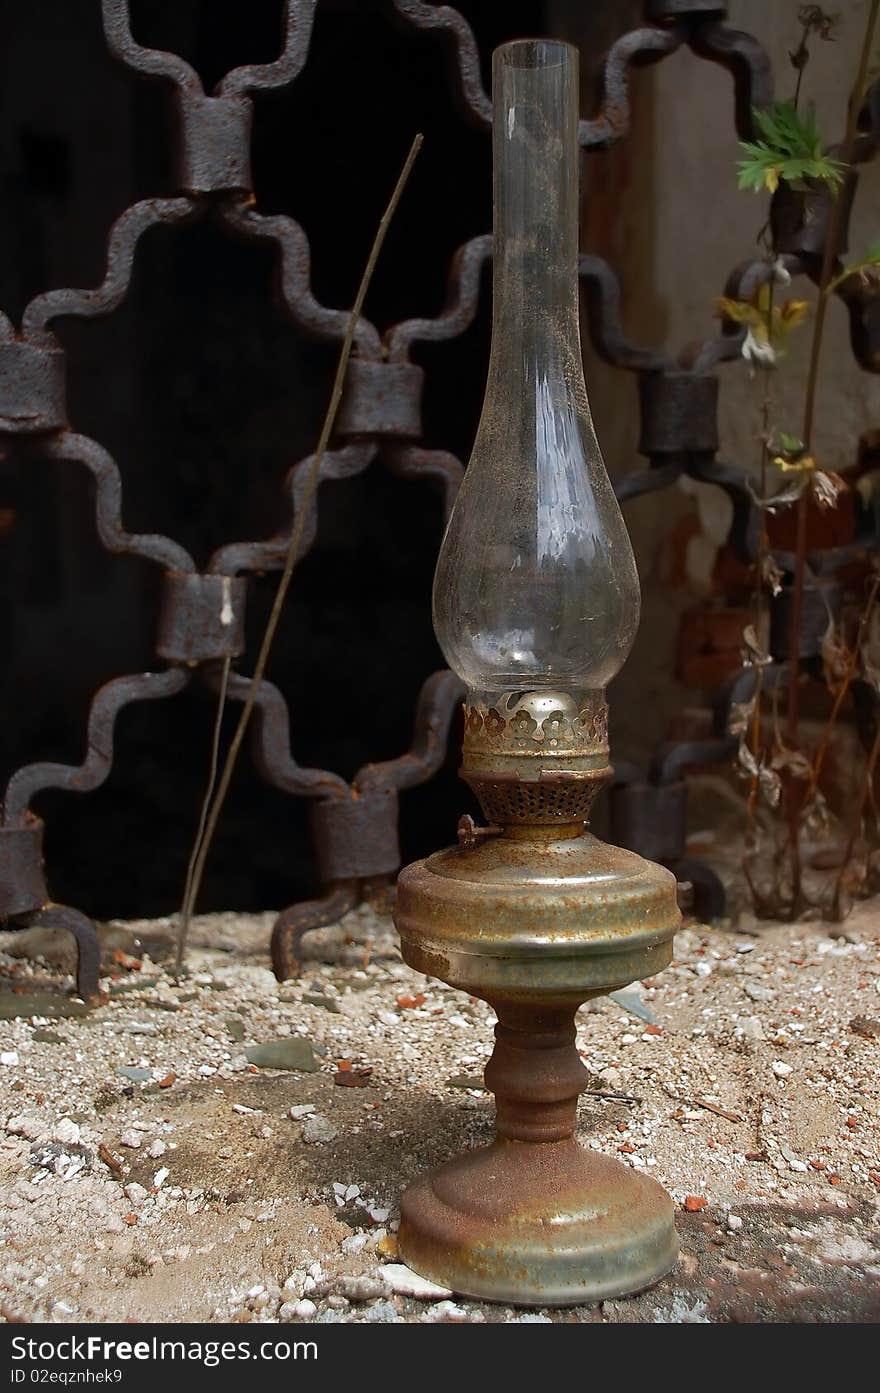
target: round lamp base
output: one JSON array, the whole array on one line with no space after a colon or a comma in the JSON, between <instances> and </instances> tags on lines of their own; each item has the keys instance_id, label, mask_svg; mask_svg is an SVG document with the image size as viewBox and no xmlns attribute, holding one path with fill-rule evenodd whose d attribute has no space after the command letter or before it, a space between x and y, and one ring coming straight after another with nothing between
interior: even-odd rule
<instances>
[{"instance_id":1,"label":"round lamp base","mask_svg":"<svg viewBox=\"0 0 880 1393\"><path fill-rule=\"evenodd\" d=\"M678 1252L672 1201L658 1183L613 1159L581 1148L572 1138L546 1144L498 1139L488 1147L467 1153L414 1182L404 1193L398 1244L401 1258L416 1272L464 1297L531 1306L573 1305L628 1295L650 1286L674 1267Z\"/></svg>"}]
</instances>

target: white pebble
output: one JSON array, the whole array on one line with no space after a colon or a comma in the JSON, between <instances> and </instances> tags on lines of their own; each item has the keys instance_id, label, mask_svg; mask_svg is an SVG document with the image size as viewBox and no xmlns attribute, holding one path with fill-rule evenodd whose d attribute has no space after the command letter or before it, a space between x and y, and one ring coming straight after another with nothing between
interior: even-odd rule
<instances>
[{"instance_id":1,"label":"white pebble","mask_svg":"<svg viewBox=\"0 0 880 1393\"><path fill-rule=\"evenodd\" d=\"M143 1139L142 1135L139 1131L132 1129L128 1129L120 1135L120 1144L125 1147L132 1149L137 1149L141 1146Z\"/></svg>"},{"instance_id":2,"label":"white pebble","mask_svg":"<svg viewBox=\"0 0 880 1393\"><path fill-rule=\"evenodd\" d=\"M428 1307L422 1317L423 1321L431 1323L480 1323L485 1319L481 1311L470 1312L449 1300L444 1300Z\"/></svg>"},{"instance_id":3,"label":"white pebble","mask_svg":"<svg viewBox=\"0 0 880 1393\"><path fill-rule=\"evenodd\" d=\"M800 1172L807 1172L808 1168L807 1164L800 1160L786 1143L780 1141L779 1148L781 1154L790 1166L792 1170Z\"/></svg>"},{"instance_id":4,"label":"white pebble","mask_svg":"<svg viewBox=\"0 0 880 1393\"><path fill-rule=\"evenodd\" d=\"M0 1065L12 1067L19 1065L19 1057L18 1052L13 1050L0 1052Z\"/></svg>"},{"instance_id":5,"label":"white pebble","mask_svg":"<svg viewBox=\"0 0 880 1393\"><path fill-rule=\"evenodd\" d=\"M784 1078L790 1075L793 1071L793 1067L785 1062L775 1060L772 1064L772 1071L777 1078Z\"/></svg>"},{"instance_id":6,"label":"white pebble","mask_svg":"<svg viewBox=\"0 0 880 1393\"><path fill-rule=\"evenodd\" d=\"M293 1105L289 1111L289 1116L294 1120L299 1120L306 1117L315 1112L315 1106L311 1104Z\"/></svg>"},{"instance_id":7,"label":"white pebble","mask_svg":"<svg viewBox=\"0 0 880 1393\"><path fill-rule=\"evenodd\" d=\"M739 1023L737 1029L742 1038L747 1041L754 1042L764 1039L764 1032L763 1025L759 1017L755 1016L739 1017Z\"/></svg>"},{"instance_id":8,"label":"white pebble","mask_svg":"<svg viewBox=\"0 0 880 1393\"><path fill-rule=\"evenodd\" d=\"M316 1303L306 1298L298 1301L293 1305L293 1313L299 1320L311 1320L315 1315L317 1311Z\"/></svg>"},{"instance_id":9,"label":"white pebble","mask_svg":"<svg viewBox=\"0 0 880 1393\"><path fill-rule=\"evenodd\" d=\"M286 1277L282 1290L282 1294L289 1299L291 1297L295 1300L299 1299L303 1294L304 1284L306 1274L301 1270L295 1270Z\"/></svg>"},{"instance_id":10,"label":"white pebble","mask_svg":"<svg viewBox=\"0 0 880 1393\"><path fill-rule=\"evenodd\" d=\"M164 1155L167 1149L166 1143L158 1138L152 1141L147 1151L147 1155L153 1159L157 1159Z\"/></svg>"},{"instance_id":11,"label":"white pebble","mask_svg":"<svg viewBox=\"0 0 880 1393\"><path fill-rule=\"evenodd\" d=\"M344 1298L348 1302L366 1302L386 1297L390 1294L390 1285L385 1279L384 1273L381 1269L374 1274L366 1274L358 1276L342 1276L337 1280L335 1294Z\"/></svg>"},{"instance_id":12,"label":"white pebble","mask_svg":"<svg viewBox=\"0 0 880 1393\"><path fill-rule=\"evenodd\" d=\"M80 1127L69 1118L64 1117L56 1125L53 1132L53 1139L64 1145L79 1144L81 1135Z\"/></svg>"},{"instance_id":13,"label":"white pebble","mask_svg":"<svg viewBox=\"0 0 880 1393\"><path fill-rule=\"evenodd\" d=\"M392 1291L397 1294L422 1299L437 1300L449 1298L454 1294L450 1290L421 1277L403 1264L387 1264L382 1269L382 1275L390 1283Z\"/></svg>"},{"instance_id":14,"label":"white pebble","mask_svg":"<svg viewBox=\"0 0 880 1393\"><path fill-rule=\"evenodd\" d=\"M5 1127L6 1132L10 1135L23 1137L28 1140L34 1141L42 1139L45 1134L45 1128L38 1118L22 1114L10 1118Z\"/></svg>"},{"instance_id":15,"label":"white pebble","mask_svg":"<svg viewBox=\"0 0 880 1393\"><path fill-rule=\"evenodd\" d=\"M338 1134L337 1129L325 1118L317 1114L306 1118L303 1124L302 1135L303 1142L307 1144L324 1143L334 1140Z\"/></svg>"}]
</instances>

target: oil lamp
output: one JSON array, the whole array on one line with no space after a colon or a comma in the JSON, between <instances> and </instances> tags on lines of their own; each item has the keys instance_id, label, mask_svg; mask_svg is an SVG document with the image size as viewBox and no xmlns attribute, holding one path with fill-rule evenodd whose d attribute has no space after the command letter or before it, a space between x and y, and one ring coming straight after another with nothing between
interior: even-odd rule
<instances>
[{"instance_id":1,"label":"oil lamp","mask_svg":"<svg viewBox=\"0 0 880 1393\"><path fill-rule=\"evenodd\" d=\"M395 916L406 963L490 1003L497 1016L495 1047L484 1076L496 1099L496 1140L416 1180L404 1193L398 1250L413 1269L462 1295L523 1304L573 1304L642 1290L671 1268L677 1255L672 1202L656 1181L575 1141L576 1102L588 1076L575 1045L575 1012L584 1001L655 973L669 962L679 917L673 875L627 851L599 843L585 826L595 794L609 774L605 688L627 656L638 625L639 587L632 548L596 442L583 377L578 320L578 54L568 44L541 39L504 44L493 58L494 242L493 336L486 394L473 452L442 546L434 586L434 627L448 662L467 686L462 775L480 800L488 826L463 819L458 843L402 871Z\"/></svg>"}]
</instances>

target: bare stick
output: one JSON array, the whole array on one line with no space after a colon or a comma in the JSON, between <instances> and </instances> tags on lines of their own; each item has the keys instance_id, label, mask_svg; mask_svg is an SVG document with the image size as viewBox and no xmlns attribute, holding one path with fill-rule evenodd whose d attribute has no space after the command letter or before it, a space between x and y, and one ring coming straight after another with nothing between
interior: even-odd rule
<instances>
[{"instance_id":1,"label":"bare stick","mask_svg":"<svg viewBox=\"0 0 880 1393\"><path fill-rule=\"evenodd\" d=\"M838 247L843 220L844 185L840 186L830 209L822 261L805 396L802 438L805 451L810 452L813 431L823 337L828 300L828 290L838 253ZM787 732L790 745L796 744L799 718L800 627L802 618L806 560L808 501L810 490L804 489L797 503L796 519L797 523L791 619L791 646ZM865 93L880 0L871 0L855 83L850 96L844 140L839 157L848 168L847 179L852 177L851 168L858 132L858 120ZM800 812L796 809L795 820Z\"/></svg>"},{"instance_id":2,"label":"bare stick","mask_svg":"<svg viewBox=\"0 0 880 1393\"><path fill-rule=\"evenodd\" d=\"M726 1110L708 1100L702 1099L696 1099L684 1098L680 1100L686 1105L707 1110L716 1115L732 1122L741 1122L745 1119L740 1115Z\"/></svg>"},{"instance_id":3,"label":"bare stick","mask_svg":"<svg viewBox=\"0 0 880 1393\"><path fill-rule=\"evenodd\" d=\"M857 672L858 663L880 587L880 576L874 576L871 582L867 599L861 615L855 644L848 658L846 668L820 740L814 760L809 782L804 799L805 803L811 796L819 781L837 718Z\"/></svg>"},{"instance_id":4,"label":"bare stick","mask_svg":"<svg viewBox=\"0 0 880 1393\"><path fill-rule=\"evenodd\" d=\"M862 827L865 809L872 795L875 771L880 755L880 728L878 726L866 765L862 789L852 821L843 859L835 881L832 899L831 912L834 918L839 921L846 917L843 905L843 895L846 873L850 865L859 833Z\"/></svg>"},{"instance_id":5,"label":"bare stick","mask_svg":"<svg viewBox=\"0 0 880 1393\"><path fill-rule=\"evenodd\" d=\"M839 252L839 244L843 223L844 183L835 195L829 214L822 260L805 395L802 437L805 452L811 450L829 288ZM806 567L809 488L804 488L796 504L795 565L792 590L787 727L787 741L792 748L797 745L800 707L801 633ZM880 0L872 0L864 33L856 79L850 95L844 139L840 151L841 160L847 168L847 179L852 177L851 169L858 133L858 120L865 93ZM800 835L804 796L797 791L794 778L786 778L786 799L789 824L788 836L792 878L792 919L800 909L802 874Z\"/></svg>"},{"instance_id":6,"label":"bare stick","mask_svg":"<svg viewBox=\"0 0 880 1393\"><path fill-rule=\"evenodd\" d=\"M351 312L320 436L293 525L285 563L261 644L250 685L210 806L201 829L201 838L194 852L188 886L181 912L178 946L178 967L182 961L183 951L201 884L207 858L268 661L283 607L297 560L306 523L318 485L321 466L336 420L357 324L379 255L392 219L423 141L423 135L416 134L388 204L380 221Z\"/></svg>"},{"instance_id":7,"label":"bare stick","mask_svg":"<svg viewBox=\"0 0 880 1393\"><path fill-rule=\"evenodd\" d=\"M643 1100L635 1095L627 1095L613 1091L601 1090L585 1090L581 1096L598 1098L608 1100L624 1102L634 1105L641 1105Z\"/></svg>"},{"instance_id":8,"label":"bare stick","mask_svg":"<svg viewBox=\"0 0 880 1393\"><path fill-rule=\"evenodd\" d=\"M225 709L231 660L228 654L224 660L213 729L210 759L209 774L201 806L198 825L187 868L183 899L184 910L179 928L176 957L176 968L178 972L182 969L191 914L186 908L191 905L196 863L203 844L207 820L218 772L222 723Z\"/></svg>"},{"instance_id":9,"label":"bare stick","mask_svg":"<svg viewBox=\"0 0 880 1393\"><path fill-rule=\"evenodd\" d=\"M700 1108L733 1122L740 1122L744 1120L740 1115L726 1110L708 1100L683 1097L674 1092L667 1084L661 1083L664 1092L674 1101L685 1106Z\"/></svg>"},{"instance_id":10,"label":"bare stick","mask_svg":"<svg viewBox=\"0 0 880 1393\"><path fill-rule=\"evenodd\" d=\"M756 849L755 845L757 838L756 820L760 785L760 766L762 755L762 724L763 667L759 664L756 671L751 736L755 767L747 807L744 864L748 864ZM760 645L764 611L765 563L769 555L769 540L766 509L762 506L760 510L760 530L756 557L754 603L754 626L756 641ZM760 494L762 504L767 500L767 481L774 364L768 364L763 367L763 390L761 412ZM774 275L772 269L768 283L768 298L766 324L768 345L773 348Z\"/></svg>"}]
</instances>

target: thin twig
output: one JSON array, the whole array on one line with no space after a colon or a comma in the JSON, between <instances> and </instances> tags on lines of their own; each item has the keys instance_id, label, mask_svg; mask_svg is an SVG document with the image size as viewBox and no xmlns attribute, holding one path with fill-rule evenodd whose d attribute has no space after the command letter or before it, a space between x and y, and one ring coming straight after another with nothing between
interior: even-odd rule
<instances>
[{"instance_id":1,"label":"thin twig","mask_svg":"<svg viewBox=\"0 0 880 1393\"><path fill-rule=\"evenodd\" d=\"M762 751L761 710L763 690L763 668L758 665L753 700L752 727L752 751L756 766L747 807L747 844L753 839L760 786L760 763ZM760 507L760 528L756 558L754 601L754 626L756 641L760 644L764 613L764 590L766 561L769 555L769 541L766 508ZM763 387L761 414L761 446L759 466L760 478L760 496L762 504L767 500L767 475L769 460L770 423L772 402L773 364L762 367ZM768 345L773 349L774 278L772 268L769 281L766 324Z\"/></svg>"},{"instance_id":2,"label":"thin twig","mask_svg":"<svg viewBox=\"0 0 880 1393\"><path fill-rule=\"evenodd\" d=\"M642 1098L632 1095L627 1095L613 1091L599 1090L585 1090L581 1096L599 1098L609 1100L624 1102L635 1105L641 1105L643 1101Z\"/></svg>"},{"instance_id":3,"label":"thin twig","mask_svg":"<svg viewBox=\"0 0 880 1393\"><path fill-rule=\"evenodd\" d=\"M811 797L819 781L837 718L857 672L859 660L875 605L880 584L880 575L875 575L872 579L867 599L861 615L855 644L848 657L847 666L837 692L817 749L813 764L810 780L805 795L804 803Z\"/></svg>"},{"instance_id":4,"label":"thin twig","mask_svg":"<svg viewBox=\"0 0 880 1393\"><path fill-rule=\"evenodd\" d=\"M682 1097L674 1092L670 1086L660 1083L663 1090L672 1101L687 1106L701 1108L732 1122L740 1122L744 1120L742 1116L728 1111L707 1100Z\"/></svg>"},{"instance_id":5,"label":"thin twig","mask_svg":"<svg viewBox=\"0 0 880 1393\"><path fill-rule=\"evenodd\" d=\"M336 420L357 324L379 255L392 219L423 141L423 135L416 134L385 211L380 221L352 308L319 440L295 517L284 567L263 637L249 688L202 831L201 844L194 856L188 894L182 908L178 941L185 943L201 884L206 862L238 757L256 701L299 552L304 531L318 485L321 466Z\"/></svg>"},{"instance_id":6,"label":"thin twig","mask_svg":"<svg viewBox=\"0 0 880 1393\"><path fill-rule=\"evenodd\" d=\"M201 806L198 825L188 864L182 902L183 908L178 936L176 958L176 969L178 974L182 969L191 916L192 894L196 863L203 844L208 814L217 778L223 717L225 709L231 660L228 654L223 663L211 744L209 774Z\"/></svg>"},{"instance_id":7,"label":"thin twig","mask_svg":"<svg viewBox=\"0 0 880 1393\"><path fill-rule=\"evenodd\" d=\"M805 395L802 437L805 453L811 449L824 327L829 296L827 292L836 260L843 221L843 208L846 185L844 180L834 197L829 214L822 262ZM799 716L800 633L805 575L809 489L804 489L797 503L797 526L791 620L791 646L787 732L790 745L796 744ZM840 159L847 168L851 167L858 131L858 120L864 96L880 0L872 0L864 34L856 80L850 96L844 140L840 152Z\"/></svg>"},{"instance_id":8,"label":"thin twig","mask_svg":"<svg viewBox=\"0 0 880 1393\"><path fill-rule=\"evenodd\" d=\"M825 238L805 393L802 432L803 448L807 454L811 451L823 337L829 296L828 290L837 260L843 221L844 196L851 169L858 132L858 119L865 91L880 0L872 0L865 28L855 83L850 94L844 138L839 157L848 171L831 204ZM806 487L796 502L795 566L792 589L787 726L787 740L790 747L797 747L800 707L801 633L806 565L808 509L811 490ZM785 779L785 789L792 882L792 919L799 912L802 898L801 831L800 823L805 800L792 776Z\"/></svg>"},{"instance_id":9,"label":"thin twig","mask_svg":"<svg viewBox=\"0 0 880 1393\"><path fill-rule=\"evenodd\" d=\"M796 67L797 75L793 99L793 106L797 111L799 101L803 77L809 58L808 38L810 33L810 24L803 24L799 47L789 56Z\"/></svg>"},{"instance_id":10,"label":"thin twig","mask_svg":"<svg viewBox=\"0 0 880 1393\"><path fill-rule=\"evenodd\" d=\"M852 858L857 838L863 822L865 808L872 793L875 770L880 756L880 724L878 726L866 765L862 790L852 822L845 852L835 883L832 898L831 912L834 918L839 921L845 917L842 907L842 897L844 881Z\"/></svg>"},{"instance_id":11,"label":"thin twig","mask_svg":"<svg viewBox=\"0 0 880 1393\"><path fill-rule=\"evenodd\" d=\"M98 1157L116 1179L121 1179L124 1174L124 1170L123 1163L110 1150L103 1141L98 1148Z\"/></svg>"},{"instance_id":12,"label":"thin twig","mask_svg":"<svg viewBox=\"0 0 880 1393\"><path fill-rule=\"evenodd\" d=\"M741 1122L745 1119L740 1115L726 1110L707 1100L699 1099L684 1098L680 1100L687 1105L707 1110L714 1114L732 1122Z\"/></svg>"},{"instance_id":13,"label":"thin twig","mask_svg":"<svg viewBox=\"0 0 880 1393\"><path fill-rule=\"evenodd\" d=\"M751 874L751 864L758 851L758 833L757 818L760 789L760 767L762 755L762 712L764 669L759 663L756 668L752 716L751 749L756 764L746 808L746 825L742 866L756 910L758 906L758 898ZM755 564L754 623L756 642L761 644L764 615L764 590L766 565L770 552L766 508L760 507L760 527ZM761 414L761 447L759 465L761 503L766 502L770 448L770 429L774 364L767 364L762 367L763 387ZM773 320L775 279L772 264L768 285L766 327L768 345L773 348Z\"/></svg>"}]
</instances>

